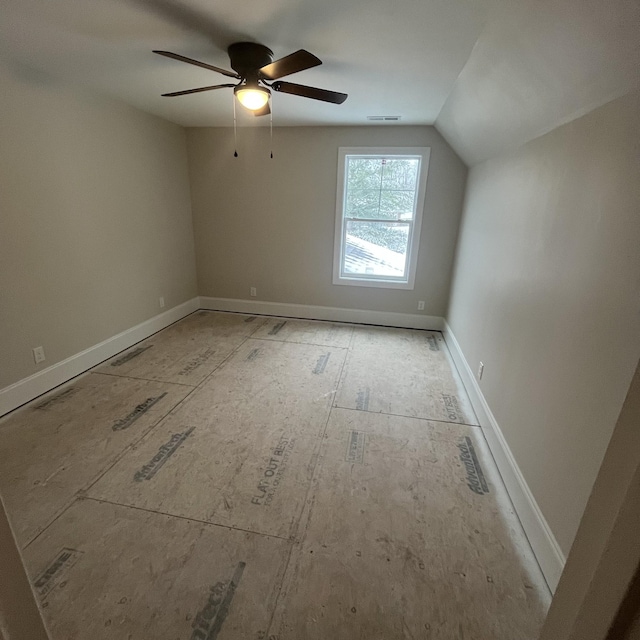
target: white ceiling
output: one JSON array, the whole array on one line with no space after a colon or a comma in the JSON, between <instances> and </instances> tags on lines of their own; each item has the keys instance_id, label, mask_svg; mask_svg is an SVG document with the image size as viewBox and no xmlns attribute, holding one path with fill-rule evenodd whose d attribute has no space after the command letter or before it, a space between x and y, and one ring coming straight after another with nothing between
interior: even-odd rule
<instances>
[{"instance_id":1,"label":"white ceiling","mask_svg":"<svg viewBox=\"0 0 640 640\"><path fill-rule=\"evenodd\" d=\"M163 99L161 93L226 82L225 76L152 54L153 49L168 50L229 69L226 47L233 42L251 40L270 46L277 59L303 47L323 59L323 65L286 78L293 82L349 93L348 101L339 106L282 94L273 95L274 125L364 125L368 115L401 115L401 124L435 124L468 164L525 141L640 85L640 0L290 0L43 0L4 0L0 25L0 57L17 71L34 70L100 91L183 126L232 126L233 118L231 89ZM268 125L268 118L255 118L239 107L239 125Z\"/></svg>"},{"instance_id":2,"label":"white ceiling","mask_svg":"<svg viewBox=\"0 0 640 640\"><path fill-rule=\"evenodd\" d=\"M482 0L402 0L401 4L380 0L171 0L10 0L3 2L0 39L3 52L15 61L94 87L139 108L185 126L229 126L232 122L232 93L230 89L165 99L161 93L227 82L225 76L152 54L153 49L167 50L229 69L226 47L235 41L257 41L271 48L278 59L302 47L321 58L323 65L286 78L290 81L348 93L348 101L340 106L277 93L273 100L274 125L367 124L367 115L401 115L403 124L433 124L481 31L483 19ZM242 122L268 124L268 119L250 116Z\"/></svg>"},{"instance_id":3,"label":"white ceiling","mask_svg":"<svg viewBox=\"0 0 640 640\"><path fill-rule=\"evenodd\" d=\"M640 0L510 0L503 10L496 6L436 122L436 126L463 159L472 164L524 143L582 115L595 108L640 86Z\"/></svg>"}]
</instances>

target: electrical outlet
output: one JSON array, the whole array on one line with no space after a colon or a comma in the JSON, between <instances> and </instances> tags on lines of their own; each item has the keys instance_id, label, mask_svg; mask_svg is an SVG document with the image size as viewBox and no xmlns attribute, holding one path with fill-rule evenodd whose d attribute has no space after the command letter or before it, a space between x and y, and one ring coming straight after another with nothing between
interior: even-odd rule
<instances>
[{"instance_id":1,"label":"electrical outlet","mask_svg":"<svg viewBox=\"0 0 640 640\"><path fill-rule=\"evenodd\" d=\"M482 363L480 360L478 368L477 375L478 380L481 380L483 375L484 367L483 361Z\"/></svg>"},{"instance_id":2,"label":"electrical outlet","mask_svg":"<svg viewBox=\"0 0 640 640\"><path fill-rule=\"evenodd\" d=\"M160 297L159 300L159 304L160 308L164 308L165 306L165 301L164 297Z\"/></svg>"},{"instance_id":3,"label":"electrical outlet","mask_svg":"<svg viewBox=\"0 0 640 640\"><path fill-rule=\"evenodd\" d=\"M256 287L251 287L250 289L250 293L251 297L256 297L257 293Z\"/></svg>"},{"instance_id":4,"label":"electrical outlet","mask_svg":"<svg viewBox=\"0 0 640 640\"><path fill-rule=\"evenodd\" d=\"M32 349L35 363L38 364L46 360L45 355L44 349L41 345Z\"/></svg>"},{"instance_id":5,"label":"electrical outlet","mask_svg":"<svg viewBox=\"0 0 640 640\"><path fill-rule=\"evenodd\" d=\"M423 301L419 301L418 304L418 310L423 311L425 307L425 302Z\"/></svg>"}]
</instances>

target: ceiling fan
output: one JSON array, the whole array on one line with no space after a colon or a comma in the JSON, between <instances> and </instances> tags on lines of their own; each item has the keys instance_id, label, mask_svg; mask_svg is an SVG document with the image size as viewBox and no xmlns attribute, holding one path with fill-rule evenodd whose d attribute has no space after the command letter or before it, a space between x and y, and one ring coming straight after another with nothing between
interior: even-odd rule
<instances>
[{"instance_id":1,"label":"ceiling fan","mask_svg":"<svg viewBox=\"0 0 640 640\"><path fill-rule=\"evenodd\" d=\"M157 54L214 71L226 76L239 80L238 84L228 83L163 94L166 98L213 90L233 87L234 93L241 104L258 116L270 114L269 99L271 94L270 90L341 105L348 98L347 94L281 81L280 78L323 64L321 60L312 54L302 49L273 62L273 53L267 46L250 42L240 42L229 45L228 50L231 68L235 71L230 71L177 54L165 51L153 51Z\"/></svg>"}]
</instances>

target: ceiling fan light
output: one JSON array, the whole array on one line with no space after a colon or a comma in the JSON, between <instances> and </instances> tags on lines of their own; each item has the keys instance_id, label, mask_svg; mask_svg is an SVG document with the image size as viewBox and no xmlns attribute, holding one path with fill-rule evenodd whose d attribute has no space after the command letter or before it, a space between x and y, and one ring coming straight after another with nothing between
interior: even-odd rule
<instances>
[{"instance_id":1,"label":"ceiling fan light","mask_svg":"<svg viewBox=\"0 0 640 640\"><path fill-rule=\"evenodd\" d=\"M245 85L242 85L233 90L241 104L248 109L253 111L261 109L268 102L270 93L268 90L261 87L249 87Z\"/></svg>"}]
</instances>

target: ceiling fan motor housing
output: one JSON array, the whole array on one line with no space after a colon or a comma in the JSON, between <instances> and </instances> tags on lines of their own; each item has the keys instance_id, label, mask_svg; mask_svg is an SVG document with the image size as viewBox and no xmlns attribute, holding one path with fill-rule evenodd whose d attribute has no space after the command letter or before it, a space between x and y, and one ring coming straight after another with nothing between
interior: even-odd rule
<instances>
[{"instance_id":1,"label":"ceiling fan motor housing","mask_svg":"<svg viewBox=\"0 0 640 640\"><path fill-rule=\"evenodd\" d=\"M243 78L250 80L258 80L258 70L264 66L273 63L273 52L267 47L257 43L247 42L233 43L228 48L228 52L232 69L238 73Z\"/></svg>"}]
</instances>

